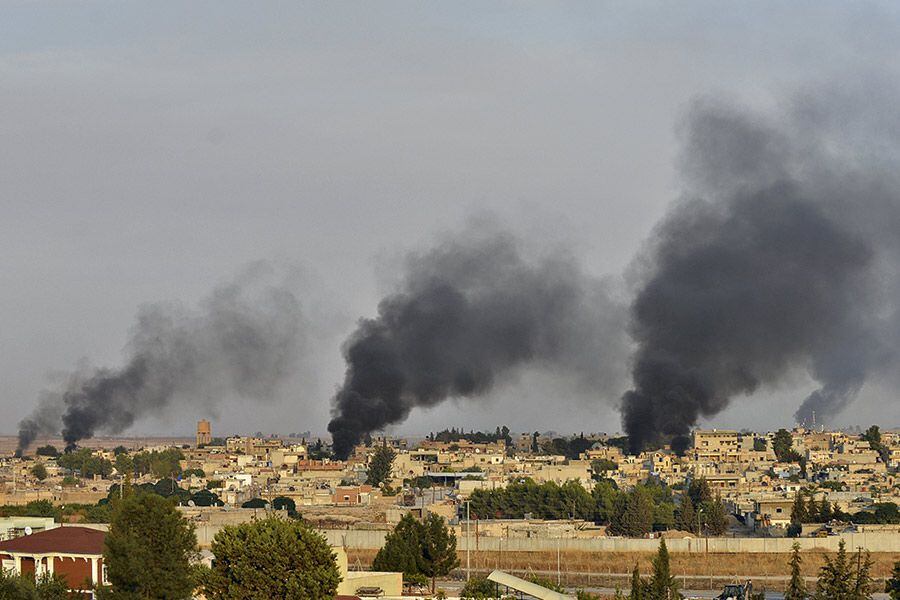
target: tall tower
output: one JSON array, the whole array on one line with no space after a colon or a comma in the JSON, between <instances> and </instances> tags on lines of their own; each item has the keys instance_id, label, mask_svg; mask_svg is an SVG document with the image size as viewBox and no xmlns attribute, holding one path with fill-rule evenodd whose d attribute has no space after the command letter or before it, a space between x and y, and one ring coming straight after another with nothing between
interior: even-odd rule
<instances>
[{"instance_id":1,"label":"tall tower","mask_svg":"<svg viewBox=\"0 0 900 600\"><path fill-rule=\"evenodd\" d=\"M197 447L210 444L212 439L211 432L211 426L208 420L203 419L203 420L198 421L197 427L196 442Z\"/></svg>"}]
</instances>

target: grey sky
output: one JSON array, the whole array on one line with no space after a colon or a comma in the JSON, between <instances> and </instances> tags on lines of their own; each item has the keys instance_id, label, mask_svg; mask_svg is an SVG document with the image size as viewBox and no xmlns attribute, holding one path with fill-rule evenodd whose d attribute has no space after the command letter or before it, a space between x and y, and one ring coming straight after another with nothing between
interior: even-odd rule
<instances>
[{"instance_id":1,"label":"grey sky","mask_svg":"<svg viewBox=\"0 0 900 600\"><path fill-rule=\"evenodd\" d=\"M144 302L179 300L191 305L252 260L269 259L299 264L304 273L301 299L316 328L310 371L274 404L250 407L228 402L213 420L216 431L324 431L331 397L344 371L339 346L359 316L372 315L399 253L428 243L436 232L460 227L471 213L489 209L519 234L543 241L571 239L590 273L621 275L676 193L677 128L686 105L698 95L725 95L750 106L771 107L799 88L873 71L896 80L900 15L891 3L550 2L254 3L218 2L4 2L0 13L0 430L12 433L43 389L84 358L96 365L118 365L136 310ZM613 398L562 402L558 384L528 373L521 384L500 391L484 406L464 401L413 414L399 432L507 423L514 429L619 430ZM810 385L801 379L751 405L737 403L714 421L723 426L770 427L787 423ZM870 390L844 418L845 423L897 422L898 408L881 400L893 392ZM184 410L164 420L141 421L134 430L189 432L200 415Z\"/></svg>"}]
</instances>

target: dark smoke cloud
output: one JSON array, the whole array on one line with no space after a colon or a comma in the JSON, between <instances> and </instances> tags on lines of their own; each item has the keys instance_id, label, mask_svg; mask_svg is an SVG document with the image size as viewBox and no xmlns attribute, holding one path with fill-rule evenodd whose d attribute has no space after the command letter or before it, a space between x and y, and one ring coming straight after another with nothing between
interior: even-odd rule
<instances>
[{"instance_id":1,"label":"dark smoke cloud","mask_svg":"<svg viewBox=\"0 0 900 600\"><path fill-rule=\"evenodd\" d=\"M819 385L800 406L795 417L802 423L826 422L852 402L868 379L896 363L897 331L897 230L900 194L896 173L897 129L871 136L884 112L859 97L857 104L838 99L828 89L796 99L784 113L764 116L719 103L700 102L688 117L684 167L685 194L658 227L640 264L642 282L631 308L632 334L638 345L632 369L634 388L623 396L623 422L634 450L670 441L680 447L697 419L718 414L735 396L750 395L761 386L776 385L796 369L806 370Z\"/></svg>"},{"instance_id":2,"label":"dark smoke cloud","mask_svg":"<svg viewBox=\"0 0 900 600\"><path fill-rule=\"evenodd\" d=\"M551 368L574 376L597 394L609 388L624 348L621 312L600 283L586 276L567 252L530 256L522 241L490 224L472 224L466 233L451 237L428 252L407 257L405 274L397 292L380 301L377 318L363 320L342 348L348 365L345 381L334 400L333 418L329 425L336 455L345 458L365 434L404 420L413 408L432 406L454 397L473 398L483 396L524 366Z\"/></svg>"},{"instance_id":3,"label":"dark smoke cloud","mask_svg":"<svg viewBox=\"0 0 900 600\"><path fill-rule=\"evenodd\" d=\"M115 434L124 431L142 417L163 414L176 403L202 403L208 406L230 395L258 401L271 398L287 376L296 371L303 340L302 316L299 302L274 268L263 262L248 267L234 282L216 288L196 312L171 305L149 305L140 309L127 349L128 360L122 368L83 370L72 375L64 390L45 395L32 415L20 423L19 446L22 451L40 434L53 434L61 430L64 439L70 446L99 432Z\"/></svg>"}]
</instances>

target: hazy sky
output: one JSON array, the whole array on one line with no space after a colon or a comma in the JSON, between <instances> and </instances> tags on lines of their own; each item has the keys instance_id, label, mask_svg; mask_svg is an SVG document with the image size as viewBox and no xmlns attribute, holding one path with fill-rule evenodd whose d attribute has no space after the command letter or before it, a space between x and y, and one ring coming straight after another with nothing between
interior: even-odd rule
<instances>
[{"instance_id":1,"label":"hazy sky","mask_svg":"<svg viewBox=\"0 0 900 600\"><path fill-rule=\"evenodd\" d=\"M372 316L398 256L486 209L523 236L544 241L571 240L587 270L599 276L623 273L677 193L678 128L688 103L699 95L727 96L750 106L774 106L797 89L875 69L893 78L900 55L900 12L894 3L548 2L282 2L26 2L0 4L0 431L13 432L42 389L83 360L117 367L138 306L151 301L195 302L252 260L267 259L299 265L304 273L300 296L315 329L309 376L294 382L276 404L227 403L213 419L214 431L325 431L330 399L344 372L339 346L359 316ZM566 402L555 385L528 374L519 385L503 388L484 405L463 401L415 414L397 432L508 424L515 430L618 431L614 397ZM718 426L766 428L786 424L810 386L801 379L793 386L735 406L714 419ZM900 411L878 394L865 394L842 422L896 424ZM140 423L135 432L190 432L199 415L192 409Z\"/></svg>"}]
</instances>

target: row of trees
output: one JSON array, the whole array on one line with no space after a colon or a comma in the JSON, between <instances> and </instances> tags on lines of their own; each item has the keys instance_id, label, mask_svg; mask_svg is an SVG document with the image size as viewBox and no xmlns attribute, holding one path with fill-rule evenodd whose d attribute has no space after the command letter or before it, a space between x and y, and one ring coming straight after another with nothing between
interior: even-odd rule
<instances>
[{"instance_id":1,"label":"row of trees","mask_svg":"<svg viewBox=\"0 0 900 600\"><path fill-rule=\"evenodd\" d=\"M846 551L845 542L841 539L838 553L833 557L825 557L825 563L820 569L815 592L810 594L801 571L802 560L799 543L794 543L791 564L791 576L784 593L785 600L806 600L811 597L817 600L870 600L876 588L871 572L873 562L868 552L864 554L859 549L856 561L850 558ZM892 583L888 582L888 592ZM895 574L899 566L895 565Z\"/></svg>"},{"instance_id":2,"label":"row of trees","mask_svg":"<svg viewBox=\"0 0 900 600\"><path fill-rule=\"evenodd\" d=\"M853 514L847 513L834 506L823 496L821 500L817 502L813 493L805 493L799 490L795 495L791 513L791 521L795 531L800 525L810 523L824 523L834 520L864 524L900 524L900 509L894 502L877 503L873 505L872 510L859 511Z\"/></svg>"},{"instance_id":3,"label":"row of trees","mask_svg":"<svg viewBox=\"0 0 900 600\"><path fill-rule=\"evenodd\" d=\"M579 482L569 481L562 485L551 482L539 484L530 479L509 483L505 489L477 490L470 497L470 512L477 518L522 518L527 514L544 519L577 518L609 525L610 533L635 537L645 535L651 531L676 528L697 533L704 531L712 535L722 535L727 527L727 514L721 498L711 494L708 483L703 479L694 480L682 494L677 507L671 488L654 479L635 486L628 492L620 491L612 480L606 479L597 482L589 493Z\"/></svg>"},{"instance_id":4,"label":"row of trees","mask_svg":"<svg viewBox=\"0 0 900 600\"><path fill-rule=\"evenodd\" d=\"M507 446L512 446L512 440L509 429L506 425L496 428L494 432L487 431L483 432L470 430L467 434L463 429L458 430L455 428L445 429L436 433L433 432L429 434L428 439L434 441L448 443L464 440L474 443L493 443L503 440Z\"/></svg>"},{"instance_id":5,"label":"row of trees","mask_svg":"<svg viewBox=\"0 0 900 600\"><path fill-rule=\"evenodd\" d=\"M300 521L271 518L223 528L214 538L211 549L215 559L211 568L197 566L197 542L193 525L182 517L169 501L156 494L132 491L122 499L116 501L112 520L105 544L104 560L110 585L96 590L97 597L103 600L130 600L140 598L153 598L177 600L191 598L198 590L211 600L282 598L332 598L336 592L340 577L335 558L327 541Z\"/></svg>"}]
</instances>

